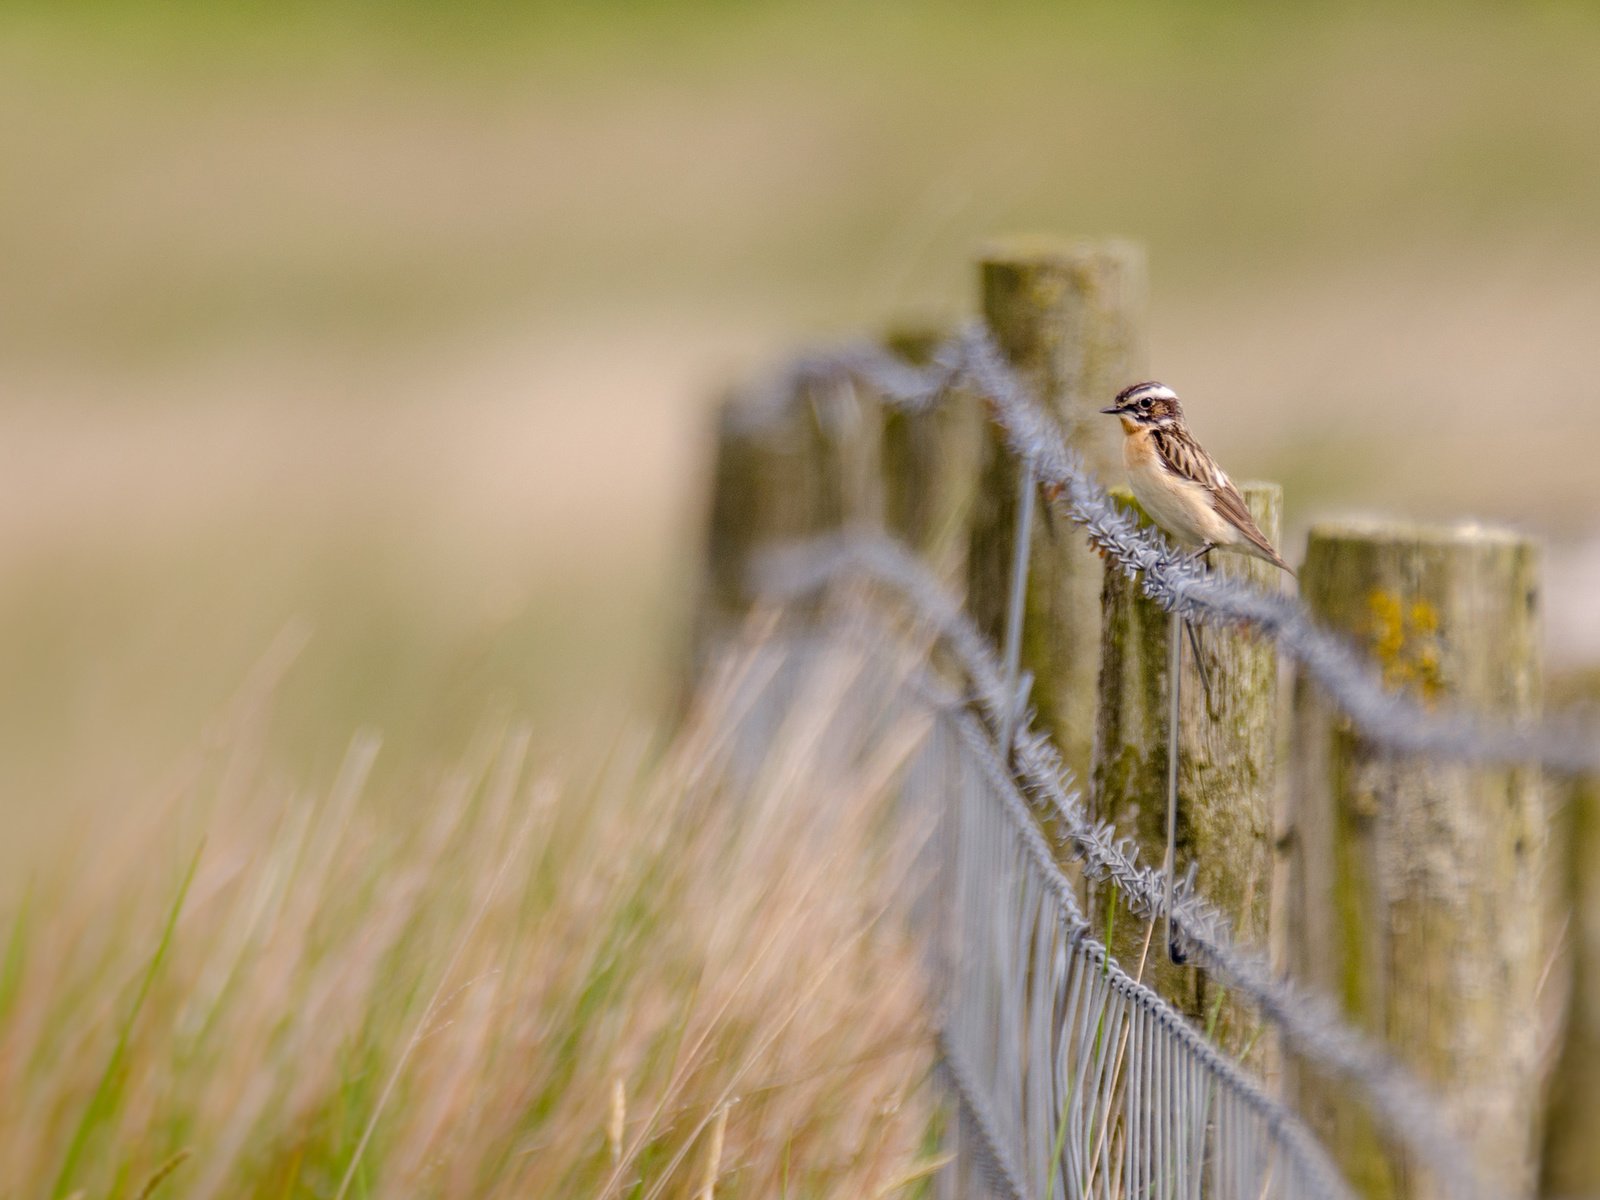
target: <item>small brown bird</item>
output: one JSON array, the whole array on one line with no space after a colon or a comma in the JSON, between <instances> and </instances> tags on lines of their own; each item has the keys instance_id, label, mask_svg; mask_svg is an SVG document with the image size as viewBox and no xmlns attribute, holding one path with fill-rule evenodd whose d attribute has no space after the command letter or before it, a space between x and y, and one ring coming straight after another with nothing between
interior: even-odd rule
<instances>
[{"instance_id":1,"label":"small brown bird","mask_svg":"<svg viewBox=\"0 0 1600 1200\"><path fill-rule=\"evenodd\" d=\"M1155 523L1184 546L1196 548L1201 558L1214 549L1229 549L1260 558L1294 574L1257 526L1237 488L1188 430L1177 394L1163 384L1153 381L1135 384L1119 393L1113 406L1100 411L1119 417L1124 432L1123 457L1132 492Z\"/></svg>"}]
</instances>

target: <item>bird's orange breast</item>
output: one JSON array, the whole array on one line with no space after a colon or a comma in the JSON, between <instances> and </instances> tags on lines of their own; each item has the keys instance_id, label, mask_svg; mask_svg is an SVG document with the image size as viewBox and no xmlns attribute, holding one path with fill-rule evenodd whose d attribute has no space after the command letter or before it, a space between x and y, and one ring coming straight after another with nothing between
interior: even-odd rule
<instances>
[{"instance_id":1,"label":"bird's orange breast","mask_svg":"<svg viewBox=\"0 0 1600 1200\"><path fill-rule=\"evenodd\" d=\"M1123 456L1125 465L1129 471L1155 466L1158 456L1149 429L1131 422L1124 418L1122 424L1126 435L1123 445Z\"/></svg>"}]
</instances>

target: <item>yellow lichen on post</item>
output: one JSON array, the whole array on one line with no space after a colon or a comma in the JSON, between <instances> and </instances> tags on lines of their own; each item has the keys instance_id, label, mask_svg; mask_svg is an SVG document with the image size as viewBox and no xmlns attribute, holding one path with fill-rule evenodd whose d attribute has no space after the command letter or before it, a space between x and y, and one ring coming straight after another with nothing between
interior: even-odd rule
<instances>
[{"instance_id":1,"label":"yellow lichen on post","mask_svg":"<svg viewBox=\"0 0 1600 1200\"><path fill-rule=\"evenodd\" d=\"M1121 241L1059 242L1034 238L999 242L986 249L980 261L983 314L994 337L1016 375L1058 423L1068 444L1103 478L1120 478L1114 423L1097 413L1122 387L1143 377L1146 270L1142 247ZM1039 711L1039 727L1054 737L1068 766L1082 779L1087 774L1095 720L1102 566L1076 526L1052 520L1046 510L1034 524L1021 662L1034 675L1033 702ZM1019 464L992 429L986 437L973 509L968 584L970 611L986 635L999 642L1005 624L1018 496Z\"/></svg>"},{"instance_id":2,"label":"yellow lichen on post","mask_svg":"<svg viewBox=\"0 0 1600 1200\"><path fill-rule=\"evenodd\" d=\"M1177 864L1180 874L1195 864L1197 888L1228 915L1242 941L1265 945L1270 905L1278 697L1276 645L1238 630L1205 629L1201 636L1211 694L1209 706L1186 641L1180 697ZM1137 582L1114 570L1105 577L1098 719L1090 793L1092 813L1137 841L1142 861L1160 864L1165 850L1169 707L1169 648L1173 617L1143 595ZM1178 1008L1209 1029L1222 1046L1260 1061L1266 1050L1256 1019L1195 968L1172 965L1159 935L1151 945L1145 979ZM1116 895L1100 887L1091 893L1091 909L1098 928L1110 927L1112 952L1131 972L1144 956L1147 927L1122 912L1114 916L1106 910ZM1272 483L1244 483L1240 490L1259 528L1275 545L1280 535L1281 489ZM1218 552L1211 556L1216 572L1271 589L1279 588L1282 571L1259 559ZM1149 524L1129 492L1118 490L1115 498Z\"/></svg>"},{"instance_id":3,"label":"yellow lichen on post","mask_svg":"<svg viewBox=\"0 0 1600 1200\"><path fill-rule=\"evenodd\" d=\"M1310 987L1338 998L1348 1014L1436 1086L1449 1118L1475 1152L1492 1195L1530 1196L1534 1180L1537 1079L1536 999L1541 963L1540 878L1545 832L1537 772L1523 767L1483 768L1384 754L1369 746L1303 673L1295 685L1289 825L1288 915L1291 970ZM1394 687L1435 708L1456 707L1517 720L1540 712L1536 548L1524 538L1472 525L1442 528L1360 523L1313 529L1300 579L1302 596L1320 621L1352 637ZM1440 1190L1423 1168L1395 1153L1358 1099L1301 1068L1296 1086L1303 1112L1325 1139L1357 1191L1368 1197L1433 1197Z\"/></svg>"}]
</instances>

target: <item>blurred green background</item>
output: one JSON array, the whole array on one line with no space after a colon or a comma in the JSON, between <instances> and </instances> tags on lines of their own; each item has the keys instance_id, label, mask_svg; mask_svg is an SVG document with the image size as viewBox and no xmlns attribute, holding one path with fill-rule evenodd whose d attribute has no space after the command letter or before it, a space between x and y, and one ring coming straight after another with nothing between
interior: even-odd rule
<instances>
[{"instance_id":1,"label":"blurred green background","mask_svg":"<svg viewBox=\"0 0 1600 1200\"><path fill-rule=\"evenodd\" d=\"M1151 247L1154 371L1184 394L1199 432L1235 474L1284 480L1291 527L1349 508L1511 520L1553 538L1550 623L1562 659L1600 658L1590 597L1600 590L1600 402L1600 9L1577 4L588 3L79 4L11 0L0 16L0 788L17 829L70 823L158 788L241 692L292 658L274 706L271 760L289 771L326 771L358 725L383 729L392 771L451 752L493 711L532 714L550 747L665 694L694 563L710 402L720 387L802 341L970 309L973 248L987 235L1022 230L1135 235Z\"/></svg>"}]
</instances>

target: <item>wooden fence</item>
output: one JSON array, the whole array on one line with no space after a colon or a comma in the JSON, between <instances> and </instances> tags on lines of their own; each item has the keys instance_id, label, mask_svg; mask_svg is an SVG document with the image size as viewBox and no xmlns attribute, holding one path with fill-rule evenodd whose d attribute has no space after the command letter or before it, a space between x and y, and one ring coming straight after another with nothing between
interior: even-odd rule
<instances>
[{"instance_id":1,"label":"wooden fence","mask_svg":"<svg viewBox=\"0 0 1600 1200\"><path fill-rule=\"evenodd\" d=\"M1434 1088L1493 1195L1600 1195L1600 855L1595 787L1563 784L1565 845L1551 853L1548 804L1536 766L1470 766L1396 755L1375 747L1303 672L1280 694L1276 646L1243 630L1206 633L1210 702L1187 665L1179 732L1177 870L1226 913L1240 939L1271 948L1285 970L1323 994ZM996 643L1005 635L1020 502L1032 504L1031 483L974 396L956 385L935 405L909 411L884 406L867 386L806 387L797 407L743 392L721 410L695 659L702 664L736 633L756 600L750 570L760 550L832 529L876 527L900 538L963 596L975 624ZM1439 526L1378 522L1314 524L1299 571L1300 598L1319 621L1361 647L1388 684L1430 706L1460 706L1515 722L1537 718L1544 698L1538 634L1538 550L1526 537L1467 523ZM1076 527L1047 513L1032 524L1020 648L1036 719L1085 788L1091 812L1137 842L1147 863L1165 856L1170 616L1120 572L1105 570ZM1104 480L1121 480L1113 421L1097 413L1122 386L1147 376L1144 253L1124 242L1056 242L999 242L980 255L978 310L1010 366L1048 411L1061 435ZM1291 1058L1282 1063L1257 1014L1200 970L1159 956L1144 978L1217 1046L1275 1082L1361 1194L1388 1197L1439 1195L1437 1173L1399 1151L1354 1095ZM1148 935L1104 887L1082 897L1114 956L1132 971ZM1261 527L1276 540L1284 501L1277 484L1251 483L1242 488ZM895 330L882 343L911 365L926 362L940 331ZM1271 567L1240 560L1219 565L1263 588L1282 586ZM1557 1084L1548 1122L1544 1097L1552 1068Z\"/></svg>"}]
</instances>

